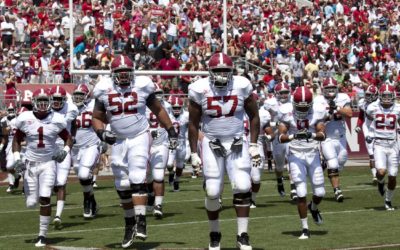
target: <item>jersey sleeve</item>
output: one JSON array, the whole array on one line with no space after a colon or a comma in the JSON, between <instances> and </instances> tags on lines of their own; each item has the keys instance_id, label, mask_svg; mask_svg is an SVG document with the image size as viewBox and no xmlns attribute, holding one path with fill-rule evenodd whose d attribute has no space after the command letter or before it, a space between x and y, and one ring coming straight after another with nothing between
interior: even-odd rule
<instances>
[{"instance_id":1,"label":"jersey sleeve","mask_svg":"<svg viewBox=\"0 0 400 250\"><path fill-rule=\"evenodd\" d=\"M8 127L7 120L6 119L8 118L4 117L3 117L0 122L1 128L5 128Z\"/></svg>"},{"instance_id":2,"label":"jersey sleeve","mask_svg":"<svg viewBox=\"0 0 400 250\"><path fill-rule=\"evenodd\" d=\"M64 119L62 115L56 114L55 113L53 120L54 125L59 129L59 133L60 132L65 129L67 128L67 123L66 119Z\"/></svg>"},{"instance_id":3,"label":"jersey sleeve","mask_svg":"<svg viewBox=\"0 0 400 250\"><path fill-rule=\"evenodd\" d=\"M188 98L192 101L199 105L201 105L202 94L200 89L199 88L200 84L201 86L201 79L189 85Z\"/></svg>"},{"instance_id":4,"label":"jersey sleeve","mask_svg":"<svg viewBox=\"0 0 400 250\"><path fill-rule=\"evenodd\" d=\"M351 100L349 96L347 94L343 93L341 94L340 105L343 107L350 106L351 104Z\"/></svg>"},{"instance_id":5,"label":"jersey sleeve","mask_svg":"<svg viewBox=\"0 0 400 250\"><path fill-rule=\"evenodd\" d=\"M135 80L135 84L137 83L140 87L141 91L142 91L148 96L153 93L154 93L155 89L155 85L151 79L149 77L145 76L138 76Z\"/></svg>"},{"instance_id":6,"label":"jersey sleeve","mask_svg":"<svg viewBox=\"0 0 400 250\"><path fill-rule=\"evenodd\" d=\"M242 77L244 82L243 93L243 94L246 100L249 96L251 96L253 92L253 87L249 80L246 78Z\"/></svg>"},{"instance_id":7,"label":"jersey sleeve","mask_svg":"<svg viewBox=\"0 0 400 250\"><path fill-rule=\"evenodd\" d=\"M375 111L375 103L373 103L369 105L368 106L365 112L366 116L372 118Z\"/></svg>"},{"instance_id":8,"label":"jersey sleeve","mask_svg":"<svg viewBox=\"0 0 400 250\"><path fill-rule=\"evenodd\" d=\"M65 119L66 117L67 123L69 123L76 119L76 118L79 114L79 111L77 107L75 107L77 106L71 103L68 103L69 107L69 109L67 113Z\"/></svg>"},{"instance_id":9,"label":"jersey sleeve","mask_svg":"<svg viewBox=\"0 0 400 250\"><path fill-rule=\"evenodd\" d=\"M268 124L271 120L271 116L269 112L266 110L261 110L263 111L259 112L260 118L260 122L261 128L263 128L264 129Z\"/></svg>"}]
</instances>

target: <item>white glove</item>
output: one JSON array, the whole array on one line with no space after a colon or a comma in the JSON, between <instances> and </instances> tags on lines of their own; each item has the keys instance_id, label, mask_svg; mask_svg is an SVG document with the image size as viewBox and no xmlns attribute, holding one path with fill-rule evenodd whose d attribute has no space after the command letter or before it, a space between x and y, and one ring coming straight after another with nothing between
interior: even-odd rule
<instances>
[{"instance_id":1,"label":"white glove","mask_svg":"<svg viewBox=\"0 0 400 250\"><path fill-rule=\"evenodd\" d=\"M362 128L361 130L361 127L357 126L355 129L356 134L357 133L361 132Z\"/></svg>"},{"instance_id":2,"label":"white glove","mask_svg":"<svg viewBox=\"0 0 400 250\"><path fill-rule=\"evenodd\" d=\"M197 153L191 153L191 164L194 169L199 169L202 164L202 163L201 159Z\"/></svg>"},{"instance_id":3,"label":"white glove","mask_svg":"<svg viewBox=\"0 0 400 250\"><path fill-rule=\"evenodd\" d=\"M4 147L4 145L2 144L0 144L0 151L2 151Z\"/></svg>"},{"instance_id":4,"label":"white glove","mask_svg":"<svg viewBox=\"0 0 400 250\"><path fill-rule=\"evenodd\" d=\"M261 163L262 162L261 157L259 153L258 144L256 143L250 143L249 149L249 153L251 157L252 165L252 167L261 168L262 168Z\"/></svg>"}]
</instances>

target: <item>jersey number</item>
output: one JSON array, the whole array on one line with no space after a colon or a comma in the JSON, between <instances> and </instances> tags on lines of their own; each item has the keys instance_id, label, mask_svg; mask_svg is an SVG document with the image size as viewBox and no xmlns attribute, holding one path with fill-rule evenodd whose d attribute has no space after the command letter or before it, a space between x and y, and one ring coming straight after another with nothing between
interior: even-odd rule
<instances>
[{"instance_id":1,"label":"jersey number","mask_svg":"<svg viewBox=\"0 0 400 250\"><path fill-rule=\"evenodd\" d=\"M215 110L216 115L208 115L213 118L218 118L222 116L228 117L233 116L238 104L238 99L236 95L232 95L234 96L221 96L207 97L207 110ZM220 102L222 99L223 103Z\"/></svg>"},{"instance_id":2,"label":"jersey number","mask_svg":"<svg viewBox=\"0 0 400 250\"><path fill-rule=\"evenodd\" d=\"M396 115L392 114L386 114L388 115L382 114L377 114L375 117L375 121L376 127L377 129L386 130L393 130L395 129ZM386 123L386 119L389 120L389 124L387 126Z\"/></svg>"},{"instance_id":3,"label":"jersey number","mask_svg":"<svg viewBox=\"0 0 400 250\"><path fill-rule=\"evenodd\" d=\"M38 139L39 141L37 145L38 148L45 148L44 139L43 140L44 135L43 131L43 127L42 126L37 129L38 135Z\"/></svg>"},{"instance_id":4,"label":"jersey number","mask_svg":"<svg viewBox=\"0 0 400 250\"><path fill-rule=\"evenodd\" d=\"M152 112L151 114L150 112L149 119L150 128L157 128L159 127L159 123L157 118L156 115L155 116Z\"/></svg>"},{"instance_id":5,"label":"jersey number","mask_svg":"<svg viewBox=\"0 0 400 250\"><path fill-rule=\"evenodd\" d=\"M84 112L83 114L82 112L80 119L76 119L76 127L79 128L89 128L91 127L92 113L93 112Z\"/></svg>"},{"instance_id":6,"label":"jersey number","mask_svg":"<svg viewBox=\"0 0 400 250\"><path fill-rule=\"evenodd\" d=\"M122 100L113 100L122 96L118 93L109 94L108 96L108 100L110 107L116 107L116 109L111 111L112 116L113 115L119 115L123 113L128 114L133 114L137 113L137 109L134 107L137 105L138 101L138 97L136 92L132 92L128 93L124 93L123 98L123 102L120 101ZM132 99L132 100L125 101L125 98L129 98L131 95Z\"/></svg>"},{"instance_id":7,"label":"jersey number","mask_svg":"<svg viewBox=\"0 0 400 250\"><path fill-rule=\"evenodd\" d=\"M297 120L297 128L298 130L307 129L309 128L309 120Z\"/></svg>"}]
</instances>

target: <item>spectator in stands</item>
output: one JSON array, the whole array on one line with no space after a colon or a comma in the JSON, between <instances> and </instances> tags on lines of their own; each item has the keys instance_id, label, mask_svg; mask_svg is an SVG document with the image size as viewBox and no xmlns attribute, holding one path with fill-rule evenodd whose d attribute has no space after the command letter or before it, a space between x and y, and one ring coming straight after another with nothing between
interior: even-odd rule
<instances>
[{"instance_id":1,"label":"spectator in stands","mask_svg":"<svg viewBox=\"0 0 400 250\"><path fill-rule=\"evenodd\" d=\"M10 22L10 18L8 14L7 13L4 17L4 21L2 22L1 22L0 26L2 41L2 46L3 48L7 48L10 47L13 43L13 34L15 30L14 24Z\"/></svg>"},{"instance_id":2,"label":"spectator in stands","mask_svg":"<svg viewBox=\"0 0 400 250\"><path fill-rule=\"evenodd\" d=\"M295 55L295 58L291 62L290 68L292 76L294 77L294 87L302 86L303 84L303 78L305 67L304 62L301 57L301 55L298 51Z\"/></svg>"},{"instance_id":3,"label":"spectator in stands","mask_svg":"<svg viewBox=\"0 0 400 250\"><path fill-rule=\"evenodd\" d=\"M169 91L169 95L178 96L178 97L182 97L184 96L184 92L181 90L178 82L176 78L174 78L174 80L172 82L171 90Z\"/></svg>"},{"instance_id":4,"label":"spectator in stands","mask_svg":"<svg viewBox=\"0 0 400 250\"><path fill-rule=\"evenodd\" d=\"M161 59L158 66L159 70L177 70L180 68L180 64L178 60L175 58L171 57L171 50L165 49L165 58ZM160 77L163 79L172 79L176 77L174 76L168 76L164 75Z\"/></svg>"},{"instance_id":5,"label":"spectator in stands","mask_svg":"<svg viewBox=\"0 0 400 250\"><path fill-rule=\"evenodd\" d=\"M25 18L23 18L20 11L17 14L17 16L15 22L16 40L16 45L19 46L20 46L25 43L26 33L26 29L28 25L28 24Z\"/></svg>"}]
</instances>

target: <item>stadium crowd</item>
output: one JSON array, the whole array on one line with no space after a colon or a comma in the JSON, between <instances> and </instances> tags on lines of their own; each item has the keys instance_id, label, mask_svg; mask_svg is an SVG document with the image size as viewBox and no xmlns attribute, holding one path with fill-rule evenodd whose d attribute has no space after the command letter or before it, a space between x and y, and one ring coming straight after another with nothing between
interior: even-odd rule
<instances>
[{"instance_id":1,"label":"stadium crowd","mask_svg":"<svg viewBox=\"0 0 400 250\"><path fill-rule=\"evenodd\" d=\"M137 69L186 70L193 71L206 69L206 62L213 52L221 51L223 47L222 1L193 0L133 1L126 0L104 1L93 0L74 1L73 27L74 31L74 41L70 41L69 28L68 1L30 0L26 1L0 0L1 41L0 58L0 75L9 95L15 94L15 87L20 83L68 83L73 81L69 73L69 42L73 42L73 63L75 69L108 69L111 61L115 55L124 53L134 60ZM285 0L267 1L254 0L250 1L228 0L227 54L237 59L244 59L254 67L238 67L240 72L251 79L261 97L272 91L277 82L284 80L293 86L305 83L318 92L321 78L332 76L339 81L342 91L354 96L360 96L367 85L385 82L394 85L398 88L400 63L399 39L400 35L399 2L389 0L379 1L367 0L363 2L354 0L300 1ZM164 89L165 93L180 90L186 94L188 85L197 77L185 76L180 77L162 76L157 81Z\"/></svg>"}]
</instances>

